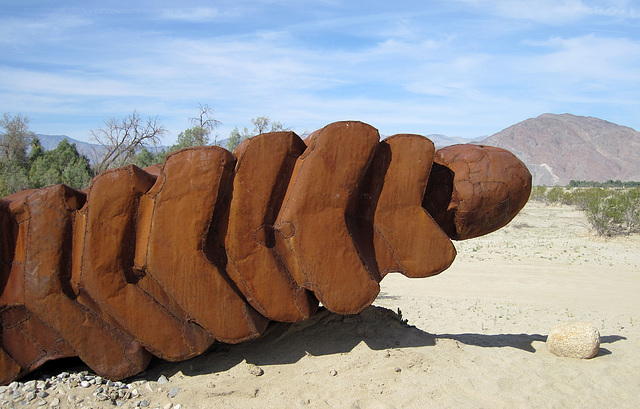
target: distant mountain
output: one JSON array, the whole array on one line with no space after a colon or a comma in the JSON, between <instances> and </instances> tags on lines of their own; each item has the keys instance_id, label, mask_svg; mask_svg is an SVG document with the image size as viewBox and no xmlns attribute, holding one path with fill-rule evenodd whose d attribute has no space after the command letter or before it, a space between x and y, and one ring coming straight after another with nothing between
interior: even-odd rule
<instances>
[{"instance_id":1,"label":"distant mountain","mask_svg":"<svg viewBox=\"0 0 640 409\"><path fill-rule=\"evenodd\" d=\"M55 149L62 140L66 139L71 144L75 144L77 149L80 154L87 156L90 160L92 164L95 163L96 157L96 152L100 152L101 148L100 145L77 140L76 140L65 135L56 135L36 134L36 137L39 139L42 146L46 151Z\"/></svg>"},{"instance_id":2,"label":"distant mountain","mask_svg":"<svg viewBox=\"0 0 640 409\"><path fill-rule=\"evenodd\" d=\"M101 155L106 153L104 148L98 144L76 140L65 135L56 135L36 134L41 144L46 151L55 149L62 140L66 139L71 144L75 143L79 153L87 157L92 165L96 164ZM166 150L168 147L160 145L155 148L152 147L148 149L153 152L156 151Z\"/></svg>"},{"instance_id":3,"label":"distant mountain","mask_svg":"<svg viewBox=\"0 0 640 409\"><path fill-rule=\"evenodd\" d=\"M604 182L608 180L640 180L640 132L628 127L618 125L598 118L578 116L567 114L543 114L538 117L525 120L501 131L480 142L482 144L508 149L516 155L527 165L533 176L533 185L566 185L572 180L590 180Z\"/></svg>"},{"instance_id":4,"label":"distant mountain","mask_svg":"<svg viewBox=\"0 0 640 409\"><path fill-rule=\"evenodd\" d=\"M430 139L434 144L436 148L439 148L457 144L464 144L473 143L477 142L483 138L470 139L459 137L453 137L440 134L430 134L425 136Z\"/></svg>"}]
</instances>

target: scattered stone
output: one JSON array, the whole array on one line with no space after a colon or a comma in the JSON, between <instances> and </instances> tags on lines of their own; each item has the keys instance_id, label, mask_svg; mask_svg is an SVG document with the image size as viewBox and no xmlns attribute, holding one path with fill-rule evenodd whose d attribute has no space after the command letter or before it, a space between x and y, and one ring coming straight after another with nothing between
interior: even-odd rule
<instances>
[{"instance_id":1,"label":"scattered stone","mask_svg":"<svg viewBox=\"0 0 640 409\"><path fill-rule=\"evenodd\" d=\"M169 382L165 375L161 375L157 380L158 384L165 384Z\"/></svg>"},{"instance_id":2,"label":"scattered stone","mask_svg":"<svg viewBox=\"0 0 640 409\"><path fill-rule=\"evenodd\" d=\"M50 395L49 394L49 393L43 390L42 390L37 393L38 398L39 397L41 398L45 398Z\"/></svg>"},{"instance_id":3,"label":"scattered stone","mask_svg":"<svg viewBox=\"0 0 640 409\"><path fill-rule=\"evenodd\" d=\"M173 409L181 409L181 404L178 404L174 406Z\"/></svg>"},{"instance_id":4,"label":"scattered stone","mask_svg":"<svg viewBox=\"0 0 640 409\"><path fill-rule=\"evenodd\" d=\"M95 396L97 401L105 401L109 399L109 398L106 394L102 393L96 393Z\"/></svg>"},{"instance_id":5,"label":"scattered stone","mask_svg":"<svg viewBox=\"0 0 640 409\"><path fill-rule=\"evenodd\" d=\"M35 392L31 391L26 394L25 398L27 402L30 402L36 398L36 396Z\"/></svg>"},{"instance_id":6,"label":"scattered stone","mask_svg":"<svg viewBox=\"0 0 640 409\"><path fill-rule=\"evenodd\" d=\"M398 373L401 372L401 368L399 367L397 367L393 370Z\"/></svg>"},{"instance_id":7,"label":"scattered stone","mask_svg":"<svg viewBox=\"0 0 640 409\"><path fill-rule=\"evenodd\" d=\"M53 399L50 404L51 407L56 407L60 405L60 399L56 397L56 398Z\"/></svg>"},{"instance_id":8,"label":"scattered stone","mask_svg":"<svg viewBox=\"0 0 640 409\"><path fill-rule=\"evenodd\" d=\"M145 399L141 401L139 406L142 407L147 407L149 406L149 402Z\"/></svg>"},{"instance_id":9,"label":"scattered stone","mask_svg":"<svg viewBox=\"0 0 640 409\"><path fill-rule=\"evenodd\" d=\"M91 386L90 382L84 380L80 382L80 386L84 388L87 388Z\"/></svg>"},{"instance_id":10,"label":"scattered stone","mask_svg":"<svg viewBox=\"0 0 640 409\"><path fill-rule=\"evenodd\" d=\"M171 403L166 404L163 408L164 409L171 409L173 405L173 403L169 402Z\"/></svg>"},{"instance_id":11,"label":"scattered stone","mask_svg":"<svg viewBox=\"0 0 640 409\"><path fill-rule=\"evenodd\" d=\"M250 365L249 368L249 373L255 376L262 376L264 373L263 369L261 367L254 365Z\"/></svg>"},{"instance_id":12,"label":"scattered stone","mask_svg":"<svg viewBox=\"0 0 640 409\"><path fill-rule=\"evenodd\" d=\"M173 398L178 395L182 388L176 387L174 387L169 390L168 395L171 398Z\"/></svg>"},{"instance_id":13,"label":"scattered stone","mask_svg":"<svg viewBox=\"0 0 640 409\"><path fill-rule=\"evenodd\" d=\"M600 335L597 329L591 323L580 321L572 323L562 323L555 327L549 334L546 343L548 350L557 356L575 358L588 359L596 356L599 350L600 340Z\"/></svg>"},{"instance_id":14,"label":"scattered stone","mask_svg":"<svg viewBox=\"0 0 640 409\"><path fill-rule=\"evenodd\" d=\"M331 376L337 376L338 372L334 369L330 371Z\"/></svg>"}]
</instances>

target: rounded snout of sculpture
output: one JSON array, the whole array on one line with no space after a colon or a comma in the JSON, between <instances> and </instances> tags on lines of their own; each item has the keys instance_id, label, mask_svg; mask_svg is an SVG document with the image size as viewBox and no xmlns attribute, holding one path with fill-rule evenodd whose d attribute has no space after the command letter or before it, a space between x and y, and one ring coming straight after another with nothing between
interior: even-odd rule
<instances>
[{"instance_id":1,"label":"rounded snout of sculpture","mask_svg":"<svg viewBox=\"0 0 640 409\"><path fill-rule=\"evenodd\" d=\"M509 151L495 147L465 144L446 147L437 151L426 192L423 206L451 239L461 240L477 237L494 231L508 224L528 201L532 186L532 177L525 164Z\"/></svg>"}]
</instances>

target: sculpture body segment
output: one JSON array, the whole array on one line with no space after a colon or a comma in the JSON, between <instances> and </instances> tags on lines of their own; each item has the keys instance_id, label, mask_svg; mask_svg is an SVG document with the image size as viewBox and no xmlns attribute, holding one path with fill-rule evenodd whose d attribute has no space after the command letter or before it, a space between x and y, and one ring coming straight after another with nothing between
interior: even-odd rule
<instances>
[{"instance_id":1,"label":"sculpture body segment","mask_svg":"<svg viewBox=\"0 0 640 409\"><path fill-rule=\"evenodd\" d=\"M531 176L521 161L505 150L464 144L436 151L429 139L416 135L397 135L381 141L375 128L359 122L332 123L303 141L291 131L265 134L243 141L234 154L217 147L188 148L170 154L162 166L144 170L131 166L106 171L94 178L86 194L61 185L17 193L0 200L0 384L16 379L50 359L77 355L98 374L117 380L144 371L152 354L171 361L187 359L205 351L216 340L235 344L259 336L270 320L297 322L314 315L320 301L329 310L343 314L359 313L374 301L379 291L379 282L387 273L398 272L410 277L428 277L448 268L457 253L449 238L461 239L485 234L508 223L526 203L531 189Z\"/></svg>"}]
</instances>

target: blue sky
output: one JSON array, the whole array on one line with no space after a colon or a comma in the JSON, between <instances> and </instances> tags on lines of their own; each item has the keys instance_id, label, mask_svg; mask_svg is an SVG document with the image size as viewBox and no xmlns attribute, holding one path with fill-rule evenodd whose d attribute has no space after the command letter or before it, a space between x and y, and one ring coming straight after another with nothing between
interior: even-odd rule
<instances>
[{"instance_id":1,"label":"blue sky","mask_svg":"<svg viewBox=\"0 0 640 409\"><path fill-rule=\"evenodd\" d=\"M250 126L250 118L267 115L301 134L338 120L361 120L377 127L384 136L400 132L470 137L487 136L525 119L549 112L594 116L640 130L640 2L620 0L478 0L362 1L304 0L164 1L55 1L3 0L0 4L0 113L25 114L31 118L31 129L37 133L64 134L83 141L109 117L124 117L135 109L143 116L156 116L170 132L163 142L170 144L197 113L198 104L208 104L222 124L216 132L223 140L234 126Z\"/></svg>"}]
</instances>

